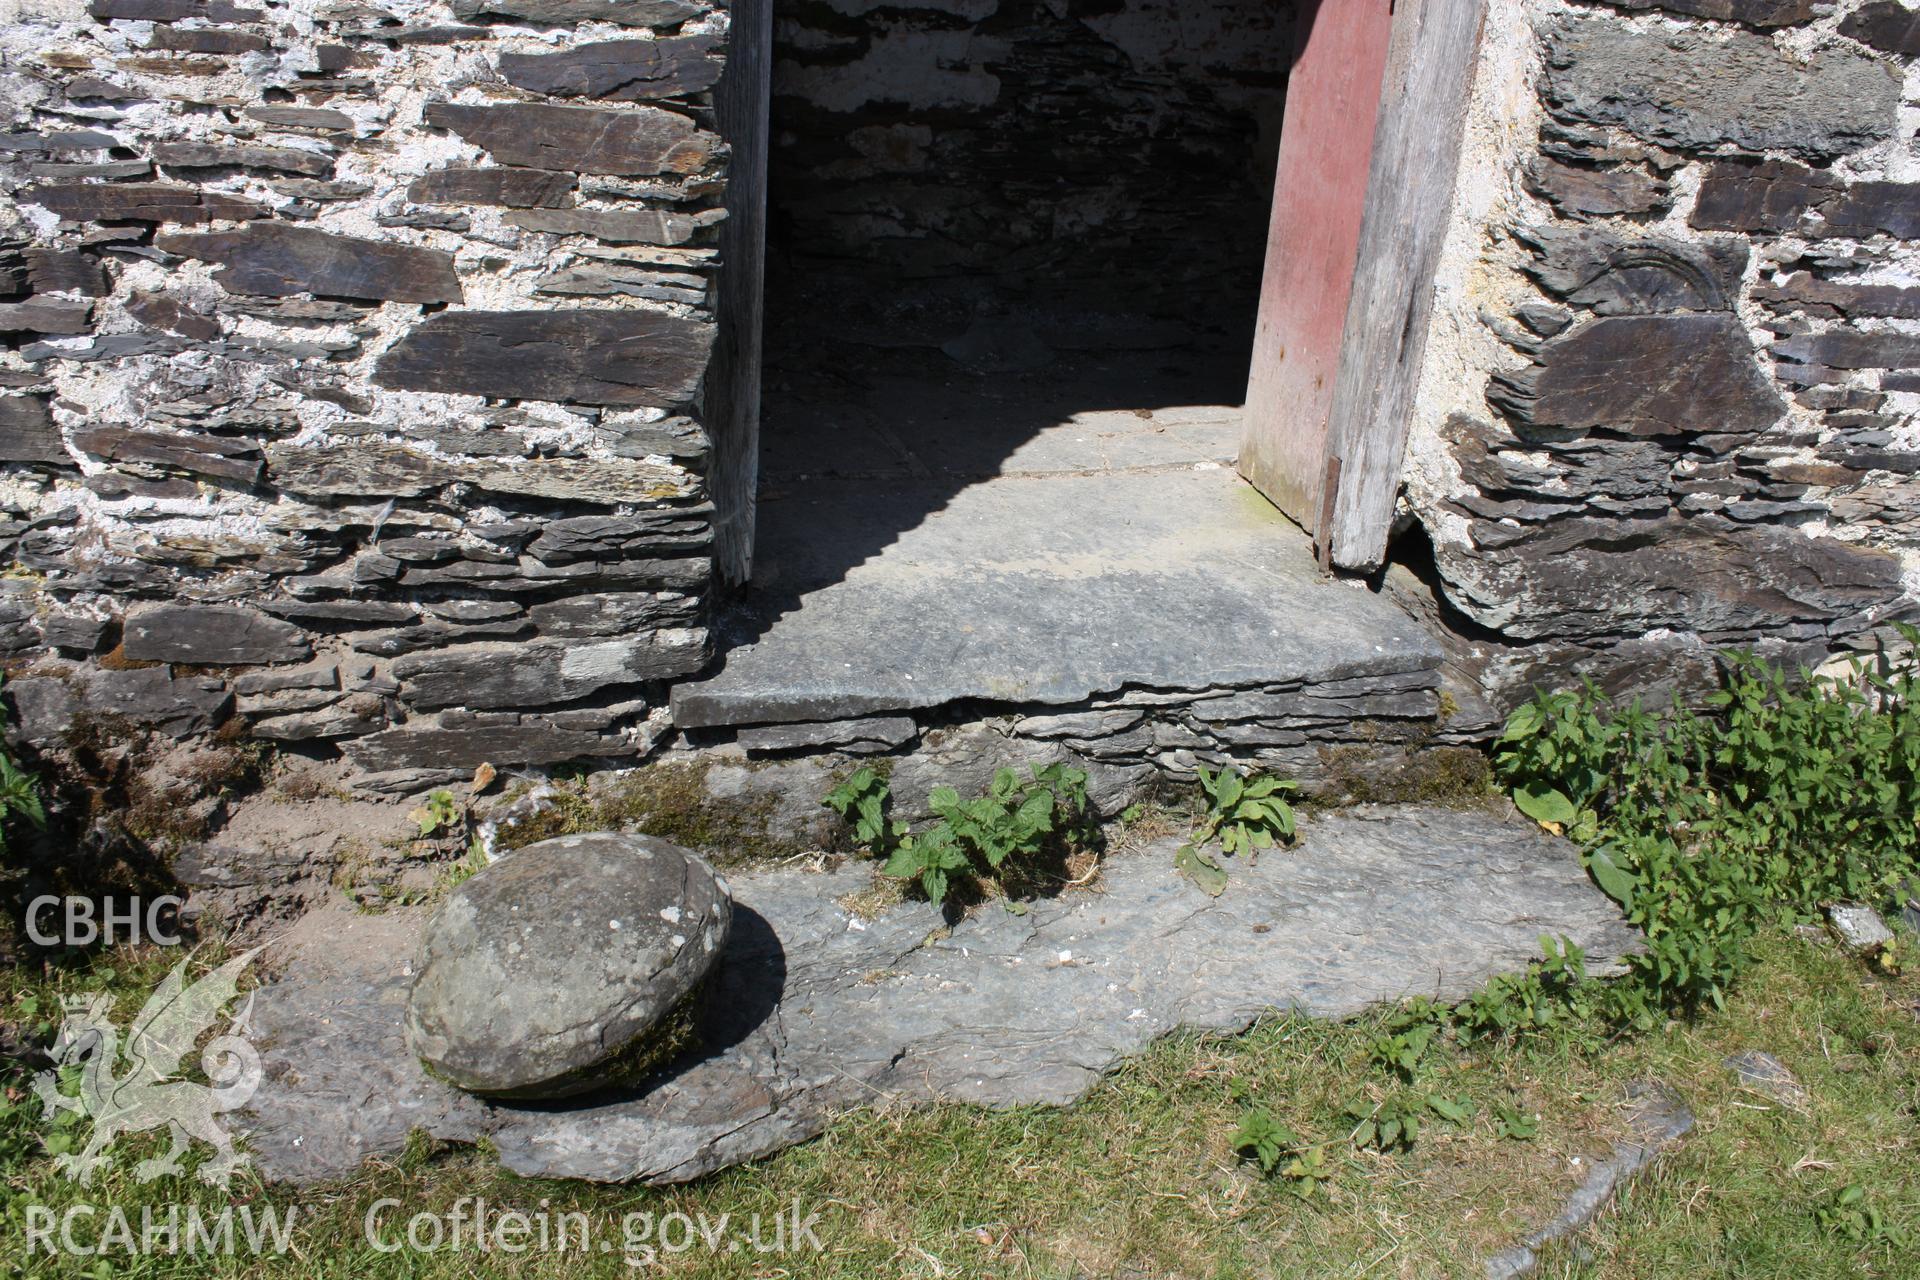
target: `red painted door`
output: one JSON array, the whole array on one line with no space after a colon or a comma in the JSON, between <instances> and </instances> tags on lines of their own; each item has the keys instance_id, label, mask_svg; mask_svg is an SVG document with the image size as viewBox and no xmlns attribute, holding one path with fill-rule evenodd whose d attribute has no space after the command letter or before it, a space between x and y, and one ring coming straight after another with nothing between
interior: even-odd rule
<instances>
[{"instance_id":1,"label":"red painted door","mask_svg":"<svg viewBox=\"0 0 1920 1280\"><path fill-rule=\"evenodd\" d=\"M1295 57L1286 97L1277 175L1239 469L1268 498L1316 537L1320 532L1328 471L1327 429L1359 239L1393 16L1389 0L1304 0L1298 21Z\"/></svg>"}]
</instances>

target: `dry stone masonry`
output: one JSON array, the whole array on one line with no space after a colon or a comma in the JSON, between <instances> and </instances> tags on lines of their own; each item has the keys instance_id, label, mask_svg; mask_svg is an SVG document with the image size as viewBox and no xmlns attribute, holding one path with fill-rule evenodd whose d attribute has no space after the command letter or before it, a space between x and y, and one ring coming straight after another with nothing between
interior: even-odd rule
<instances>
[{"instance_id":1,"label":"dry stone masonry","mask_svg":"<svg viewBox=\"0 0 1920 1280\"><path fill-rule=\"evenodd\" d=\"M1920 590L1920 372L1920 74L1915 69L1917 11L1888 0L1833 6L1783 0L1635 0L1631 4L1494 4L1443 297L1454 315L1430 362L1408 476L1408 506L1430 534L1458 657L1505 703L1585 669L1618 688L1653 690L1699 681L1712 648L1747 644L1806 661L1870 642L1876 626L1910 611Z\"/></svg>"},{"instance_id":2,"label":"dry stone masonry","mask_svg":"<svg viewBox=\"0 0 1920 1280\"><path fill-rule=\"evenodd\" d=\"M53 737L80 717L113 717L172 736L204 733L240 717L253 735L285 743L338 744L365 770L411 784L421 771L639 754L658 726L659 684L705 664L710 531L703 414L728 158L711 107L730 37L726 7L666 0L398 0L383 5L299 0L53 0L0 33L6 66L0 181L10 210L0 217L0 498L12 575L3 602L7 656L33 664L9 686L28 737Z\"/></svg>"},{"instance_id":3,"label":"dry stone masonry","mask_svg":"<svg viewBox=\"0 0 1920 1280\"><path fill-rule=\"evenodd\" d=\"M835 336L886 345L928 344L971 362L1010 365L1046 360L1049 351L1172 347L1204 332L1203 346L1236 339L1255 314L1296 7L1267 0L923 0L885 5L864 0L784 0L775 6L773 207L769 230L772 321L810 327L820 313L836 316Z\"/></svg>"}]
</instances>

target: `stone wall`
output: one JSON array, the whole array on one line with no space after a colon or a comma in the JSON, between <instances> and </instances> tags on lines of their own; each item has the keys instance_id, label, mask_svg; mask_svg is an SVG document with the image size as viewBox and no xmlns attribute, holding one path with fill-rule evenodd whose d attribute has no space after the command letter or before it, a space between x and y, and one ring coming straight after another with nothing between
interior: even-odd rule
<instances>
[{"instance_id":1,"label":"stone wall","mask_svg":"<svg viewBox=\"0 0 1920 1280\"><path fill-rule=\"evenodd\" d=\"M1704 678L1713 649L1748 645L1807 662L1871 642L1876 626L1912 610L1920 581L1920 159L1913 140L1920 117L1920 13L1888 0L1639 0L1613 5L1493 1L1408 464L1406 508L1426 530L1460 665L1504 704L1584 670L1617 687L1651 691Z\"/></svg>"},{"instance_id":2,"label":"stone wall","mask_svg":"<svg viewBox=\"0 0 1920 1280\"><path fill-rule=\"evenodd\" d=\"M35 0L0 26L0 536L13 571L0 581L0 653L21 734L44 747L95 721L186 739L233 727L298 750L339 751L376 782L404 789L476 766L641 757L667 725L663 687L706 664L712 577L707 375L729 154L712 114L730 36L727 9L687 0ZM1458 668L1504 701L1581 669L1638 689L1699 675L1713 648L1750 643L1811 660L1866 640L1920 597L1920 156L1920 27L1895 0L1490 1L1486 47L1409 459L1405 513L1424 528ZM951 343L983 314L1027 316L1047 343L1130 346L1251 312L1292 10L1252 0L783 1L776 88L774 268L851 282L837 330Z\"/></svg>"},{"instance_id":3,"label":"stone wall","mask_svg":"<svg viewBox=\"0 0 1920 1280\"><path fill-rule=\"evenodd\" d=\"M837 334L887 344L949 345L959 355L1013 326L1055 349L1173 346L1206 332L1247 343L1256 308L1292 35L1293 6L1259 0L776 0L769 297L776 317L794 317L810 333L821 313L834 314Z\"/></svg>"},{"instance_id":4,"label":"stone wall","mask_svg":"<svg viewBox=\"0 0 1920 1280\"><path fill-rule=\"evenodd\" d=\"M12 710L27 738L47 744L89 719L109 719L183 738L239 721L255 736L303 748L337 744L359 768L403 786L478 765L636 756L663 722L659 685L707 662L710 527L701 414L728 152L710 117L729 32L727 10L693 0L41 0L0 31L0 342L0 500L9 574L0 610Z\"/></svg>"}]
</instances>

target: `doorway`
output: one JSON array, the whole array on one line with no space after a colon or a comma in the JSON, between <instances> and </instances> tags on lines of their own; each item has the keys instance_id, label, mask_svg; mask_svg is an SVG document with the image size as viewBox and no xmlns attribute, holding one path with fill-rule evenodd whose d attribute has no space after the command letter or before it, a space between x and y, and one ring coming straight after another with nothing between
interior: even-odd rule
<instances>
[{"instance_id":1,"label":"doorway","mask_svg":"<svg viewBox=\"0 0 1920 1280\"><path fill-rule=\"evenodd\" d=\"M711 681L675 690L675 719L688 727L823 720L972 701L1067 703L1110 689L1230 686L1299 678L1352 628L1352 592L1318 587L1307 537L1238 477L1258 314L1274 300L1274 261L1329 250L1270 238L1301 137L1336 151L1343 204L1309 191L1301 225L1340 221L1346 259L1301 276L1296 297L1337 313L1313 288L1354 282L1347 312L1316 333L1347 374L1353 333L1411 316L1406 269L1369 281L1375 241L1353 223L1405 202L1382 192L1382 149L1446 123L1410 110L1394 79L1414 80L1426 15L1478 7L1474 0L1400 0L1399 12L1362 0L949 0L907 7L853 0L773 0L767 202L758 511L751 579L719 626L726 667ZM1383 120L1372 153L1338 117L1368 95L1352 86L1354 40L1330 41L1335 10L1363 36ZM1304 117L1328 127L1302 134L1289 88L1301 58L1320 72ZM1339 427L1337 394L1320 425L1320 450L1331 451ZM1357 626L1370 636L1398 625L1384 615ZM1269 396L1291 421L1302 406Z\"/></svg>"},{"instance_id":2,"label":"doorway","mask_svg":"<svg viewBox=\"0 0 1920 1280\"><path fill-rule=\"evenodd\" d=\"M1076 422L1089 467L1112 432L1155 433L1154 414L1208 405L1224 425L1244 400L1293 38L1293 7L1268 0L970 0L906 7L776 0L766 279L766 338L761 459L763 499L830 477L920 487L936 506L956 488L1022 466L1022 450ZM1070 465L1072 449L1048 446L1049 465Z\"/></svg>"}]
</instances>

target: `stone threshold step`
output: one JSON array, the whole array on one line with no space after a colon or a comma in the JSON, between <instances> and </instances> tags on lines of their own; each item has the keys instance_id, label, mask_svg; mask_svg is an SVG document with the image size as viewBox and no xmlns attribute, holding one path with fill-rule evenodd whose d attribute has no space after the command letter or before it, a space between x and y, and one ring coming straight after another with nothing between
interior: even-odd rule
<instances>
[{"instance_id":1,"label":"stone threshold step","mask_svg":"<svg viewBox=\"0 0 1920 1280\"><path fill-rule=\"evenodd\" d=\"M1317 684L1397 677L1439 668L1439 646L1400 607L1357 584L1320 574L1305 536L1227 467L1203 461L1181 469L1042 476L1006 475L948 492L826 484L762 507L756 580L716 674L673 690L672 717L680 729L828 722L972 702L1063 708L1127 690L1192 691L1310 687Z\"/></svg>"}]
</instances>

